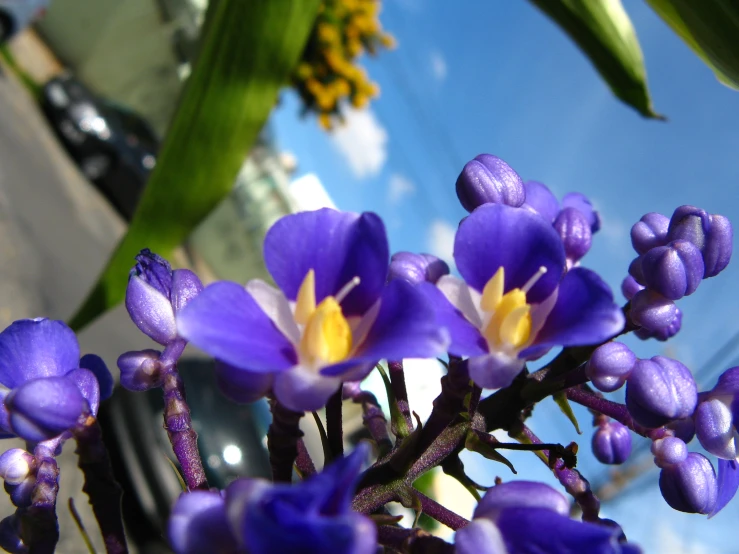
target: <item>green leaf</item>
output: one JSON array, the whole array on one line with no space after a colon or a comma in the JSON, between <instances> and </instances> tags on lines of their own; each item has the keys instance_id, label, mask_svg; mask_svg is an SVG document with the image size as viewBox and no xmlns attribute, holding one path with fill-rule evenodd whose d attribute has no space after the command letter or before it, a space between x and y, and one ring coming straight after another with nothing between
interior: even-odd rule
<instances>
[{"instance_id":1,"label":"green leaf","mask_svg":"<svg viewBox=\"0 0 739 554\"><path fill-rule=\"evenodd\" d=\"M497 452L495 449L478 438L474 432L468 432L465 443L465 448L471 451L477 452L486 458L506 465L514 474L518 474L511 462L506 458Z\"/></svg>"},{"instance_id":2,"label":"green leaf","mask_svg":"<svg viewBox=\"0 0 739 554\"><path fill-rule=\"evenodd\" d=\"M575 428L578 434L582 434L578 422L574 413L568 400L565 392L560 392L553 395L553 399L560 409L564 415L568 418Z\"/></svg>"},{"instance_id":3,"label":"green leaf","mask_svg":"<svg viewBox=\"0 0 739 554\"><path fill-rule=\"evenodd\" d=\"M732 88L739 89L739 43L736 39L739 35L739 4L734 0L646 0L654 10L713 71L720 82Z\"/></svg>"},{"instance_id":4,"label":"green leaf","mask_svg":"<svg viewBox=\"0 0 739 554\"><path fill-rule=\"evenodd\" d=\"M395 432L397 437L403 439L410 436L411 432L404 417L399 408L393 392L391 382L384 368L380 364L376 364L376 368L379 372L383 380L386 391L390 411L392 428Z\"/></svg>"},{"instance_id":5,"label":"green leaf","mask_svg":"<svg viewBox=\"0 0 739 554\"><path fill-rule=\"evenodd\" d=\"M654 112L648 88L642 52L633 26L620 0L529 0L564 30L589 59L617 97L645 117L660 119L665 118Z\"/></svg>"},{"instance_id":6,"label":"green leaf","mask_svg":"<svg viewBox=\"0 0 739 554\"><path fill-rule=\"evenodd\" d=\"M78 330L124 299L128 275L137 253L144 247L167 257L230 191L241 166L276 102L279 90L287 81L303 49L317 14L320 0L210 0L199 56L184 90L154 170L126 235L115 251L94 288L71 321L71 326Z\"/></svg>"}]
</instances>

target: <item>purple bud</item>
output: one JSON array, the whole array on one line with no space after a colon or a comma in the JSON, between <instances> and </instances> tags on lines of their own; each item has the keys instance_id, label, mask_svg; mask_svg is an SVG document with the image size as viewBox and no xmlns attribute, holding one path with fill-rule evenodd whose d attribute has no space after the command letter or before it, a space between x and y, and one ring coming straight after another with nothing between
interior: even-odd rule
<instances>
[{"instance_id":1,"label":"purple bud","mask_svg":"<svg viewBox=\"0 0 739 554\"><path fill-rule=\"evenodd\" d=\"M629 275L622 280L621 289L622 293L627 300L631 300L636 293L645 288L644 286L637 283L633 276Z\"/></svg>"},{"instance_id":2,"label":"purple bud","mask_svg":"<svg viewBox=\"0 0 739 554\"><path fill-rule=\"evenodd\" d=\"M183 308L202 291L204 287L202 283L195 273L187 269L178 269L173 271L172 280L171 300L175 313L179 312Z\"/></svg>"},{"instance_id":3,"label":"purple bud","mask_svg":"<svg viewBox=\"0 0 739 554\"><path fill-rule=\"evenodd\" d=\"M672 436L668 436L661 439L655 440L651 446L651 452L655 457L654 462L658 467L663 468L686 461L688 454L687 445L680 439Z\"/></svg>"},{"instance_id":4,"label":"purple bud","mask_svg":"<svg viewBox=\"0 0 739 554\"><path fill-rule=\"evenodd\" d=\"M120 382L123 387L129 390L136 391L143 391L162 386L163 382L163 376L161 364L159 360L161 352L150 349L140 351L130 351L123 354L117 359L117 364L121 372Z\"/></svg>"},{"instance_id":5,"label":"purple bud","mask_svg":"<svg viewBox=\"0 0 739 554\"><path fill-rule=\"evenodd\" d=\"M536 212L544 218L548 223L553 223L560 210L559 202L547 186L537 181L527 181L524 185L526 202L521 206Z\"/></svg>"},{"instance_id":6,"label":"purple bud","mask_svg":"<svg viewBox=\"0 0 739 554\"><path fill-rule=\"evenodd\" d=\"M521 178L508 164L498 157L487 154L481 154L466 164L456 182L456 189L457 195L463 207L470 212L479 206L488 203L500 203L515 207L521 206L525 200L525 191Z\"/></svg>"},{"instance_id":7,"label":"purple bud","mask_svg":"<svg viewBox=\"0 0 739 554\"><path fill-rule=\"evenodd\" d=\"M690 370L679 361L661 356L656 356L648 360L637 360L627 381L626 394L626 405L633 418L642 425L656 429L672 420L685 418L692 414L697 404L697 388Z\"/></svg>"},{"instance_id":8,"label":"purple bud","mask_svg":"<svg viewBox=\"0 0 739 554\"><path fill-rule=\"evenodd\" d=\"M0 546L6 551L12 554L24 554L30 551L23 542L21 538L21 521L17 514L13 514L0 520Z\"/></svg>"},{"instance_id":9,"label":"purple bud","mask_svg":"<svg viewBox=\"0 0 739 554\"><path fill-rule=\"evenodd\" d=\"M105 363L99 356L92 354L86 354L81 358L79 363L80 367L91 371L97 379L99 387L100 400L103 401L107 399L112 395L114 384L114 380L112 375Z\"/></svg>"},{"instance_id":10,"label":"purple bud","mask_svg":"<svg viewBox=\"0 0 739 554\"><path fill-rule=\"evenodd\" d=\"M226 511L225 500L219 491L196 491L182 493L176 502L172 511L168 525L168 534L171 546L176 554L198 554L204 552L223 552L234 553L239 551L238 545L229 525Z\"/></svg>"},{"instance_id":11,"label":"purple bud","mask_svg":"<svg viewBox=\"0 0 739 554\"><path fill-rule=\"evenodd\" d=\"M667 326L657 330L651 331L643 327L636 330L634 335L643 340L654 338L660 341L665 341L677 334L681 330L682 316L682 311L676 307L673 321Z\"/></svg>"},{"instance_id":12,"label":"purple bud","mask_svg":"<svg viewBox=\"0 0 739 554\"><path fill-rule=\"evenodd\" d=\"M52 438L75 426L79 417L88 409L88 403L73 380L62 377L46 377L29 381L12 391L4 400L10 414L10 424L14 432L23 439L34 442Z\"/></svg>"},{"instance_id":13,"label":"purple bud","mask_svg":"<svg viewBox=\"0 0 739 554\"><path fill-rule=\"evenodd\" d=\"M616 421L611 421L598 426L593 436L592 443L593 452L596 458L602 463L611 465L623 463L630 456L632 443L629 428Z\"/></svg>"},{"instance_id":14,"label":"purple bud","mask_svg":"<svg viewBox=\"0 0 739 554\"><path fill-rule=\"evenodd\" d=\"M705 278L712 277L721 272L729 263L732 252L733 234L732 227L728 219L720 215L709 215L705 211L695 207L686 205L676 209L670 221L668 233L668 240L675 240L680 239L689 241L699 248L703 256L705 267Z\"/></svg>"},{"instance_id":15,"label":"purple bud","mask_svg":"<svg viewBox=\"0 0 739 554\"><path fill-rule=\"evenodd\" d=\"M546 484L538 482L521 480L506 482L488 489L475 510L473 518L485 518L494 519L502 510L513 507L542 508L565 516L569 514L569 502L562 494Z\"/></svg>"},{"instance_id":16,"label":"purple bud","mask_svg":"<svg viewBox=\"0 0 739 554\"><path fill-rule=\"evenodd\" d=\"M92 415L96 416L97 414L100 402L100 389L98 381L94 374L90 370L79 368L68 373L65 377L75 383L83 396L87 401L89 409Z\"/></svg>"},{"instance_id":17,"label":"purple bud","mask_svg":"<svg viewBox=\"0 0 739 554\"><path fill-rule=\"evenodd\" d=\"M429 254L417 254L409 252L398 252L392 256L389 267L388 274L388 281L396 279L402 279L414 284L422 283L427 281L435 284L441 276L449 274L449 266L442 260Z\"/></svg>"},{"instance_id":18,"label":"purple bud","mask_svg":"<svg viewBox=\"0 0 739 554\"><path fill-rule=\"evenodd\" d=\"M7 451L0 456L0 477L9 485L18 485L24 481L29 474L31 470L35 460L32 454L20 448L14 448Z\"/></svg>"},{"instance_id":19,"label":"purple bud","mask_svg":"<svg viewBox=\"0 0 739 554\"><path fill-rule=\"evenodd\" d=\"M641 255L632 260L629 266L628 271L629 275L633 277L636 282L641 285L645 285L645 279L643 273L642 265L643 256Z\"/></svg>"},{"instance_id":20,"label":"purple bud","mask_svg":"<svg viewBox=\"0 0 739 554\"><path fill-rule=\"evenodd\" d=\"M580 260L589 250L592 244L592 234L588 220L583 213L573 207L568 207L563 209L556 218L553 225L563 242L567 260L571 265Z\"/></svg>"},{"instance_id":21,"label":"purple bud","mask_svg":"<svg viewBox=\"0 0 739 554\"><path fill-rule=\"evenodd\" d=\"M129 277L137 276L165 297L169 298L171 294L172 284L172 270L169 261L145 248L135 258L137 262L131 271Z\"/></svg>"},{"instance_id":22,"label":"purple bud","mask_svg":"<svg viewBox=\"0 0 739 554\"><path fill-rule=\"evenodd\" d=\"M706 457L697 453L689 453L684 461L664 468L660 473L659 485L662 494L668 504L674 509L682 512L708 514L712 511L717 499L718 489L716 475L712 465Z\"/></svg>"},{"instance_id":23,"label":"purple bud","mask_svg":"<svg viewBox=\"0 0 739 554\"><path fill-rule=\"evenodd\" d=\"M645 328L650 331L656 331L668 327L674 323L678 310L674 302L654 291L646 289L635 294L631 301L630 314L630 318L635 324Z\"/></svg>"},{"instance_id":24,"label":"purple bud","mask_svg":"<svg viewBox=\"0 0 739 554\"><path fill-rule=\"evenodd\" d=\"M739 437L734 424L732 410L730 404L732 397L728 397L729 403L725 402L723 397L710 397L699 403L694 415L696 435L700 443L706 451L720 458L734 460L739 453L737 441Z\"/></svg>"},{"instance_id":25,"label":"purple bud","mask_svg":"<svg viewBox=\"0 0 739 554\"><path fill-rule=\"evenodd\" d=\"M652 248L665 245L667 241L668 228L670 220L666 216L653 212L645 215L635 224L631 227L631 237L632 245L638 254L644 254Z\"/></svg>"},{"instance_id":26,"label":"purple bud","mask_svg":"<svg viewBox=\"0 0 739 554\"><path fill-rule=\"evenodd\" d=\"M36 480L35 475L30 475L17 485L9 485L6 483L5 488L9 495L14 506L21 508L27 507L32 504L33 492L36 485Z\"/></svg>"},{"instance_id":27,"label":"purple bud","mask_svg":"<svg viewBox=\"0 0 739 554\"><path fill-rule=\"evenodd\" d=\"M688 417L681 419L672 421L665 426L665 428L674 431L675 437L686 443L686 444L692 441L695 435L695 425L692 417Z\"/></svg>"},{"instance_id":28,"label":"purple bud","mask_svg":"<svg viewBox=\"0 0 739 554\"><path fill-rule=\"evenodd\" d=\"M592 204L586 196L581 193L573 192L565 195L562 200L562 209L570 207L578 210L585 216L588 221L593 234L600 230L601 222L598 212L593 208Z\"/></svg>"},{"instance_id":29,"label":"purple bud","mask_svg":"<svg viewBox=\"0 0 739 554\"><path fill-rule=\"evenodd\" d=\"M636 356L624 343L614 342L608 342L595 350L587 364L585 371L587 376L598 390L605 392L611 392L620 388L625 382L637 360Z\"/></svg>"},{"instance_id":30,"label":"purple bud","mask_svg":"<svg viewBox=\"0 0 739 554\"><path fill-rule=\"evenodd\" d=\"M675 300L694 293L703 278L705 268L700 250L690 242L682 240L676 240L667 245L653 248L642 256L641 267L645 285L669 299Z\"/></svg>"}]
</instances>

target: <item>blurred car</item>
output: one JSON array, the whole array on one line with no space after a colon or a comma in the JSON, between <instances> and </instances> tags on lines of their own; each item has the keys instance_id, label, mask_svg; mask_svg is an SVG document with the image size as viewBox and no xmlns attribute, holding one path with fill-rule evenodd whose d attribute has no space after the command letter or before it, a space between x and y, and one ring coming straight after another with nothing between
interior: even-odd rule
<instances>
[{"instance_id":1,"label":"blurred car","mask_svg":"<svg viewBox=\"0 0 739 554\"><path fill-rule=\"evenodd\" d=\"M64 74L47 81L42 90L42 109L60 139L85 176L94 183L126 220L130 220L150 174L156 163L156 157L159 147L159 140L143 118L125 107L115 104L96 95L70 74Z\"/></svg>"},{"instance_id":2,"label":"blurred car","mask_svg":"<svg viewBox=\"0 0 739 554\"><path fill-rule=\"evenodd\" d=\"M51 0L0 0L0 44L4 43L10 37L24 29L43 14L48 5Z\"/></svg>"}]
</instances>

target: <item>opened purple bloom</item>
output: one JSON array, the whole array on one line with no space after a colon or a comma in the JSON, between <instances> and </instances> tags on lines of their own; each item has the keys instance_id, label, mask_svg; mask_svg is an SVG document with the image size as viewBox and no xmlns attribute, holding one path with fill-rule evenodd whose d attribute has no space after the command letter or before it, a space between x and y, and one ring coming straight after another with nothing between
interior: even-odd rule
<instances>
[{"instance_id":1,"label":"opened purple bloom","mask_svg":"<svg viewBox=\"0 0 739 554\"><path fill-rule=\"evenodd\" d=\"M54 437L73 427L84 412L96 414L100 401L108 397L112 391L112 378L103 361L97 356L87 355L80 359L79 346L74 332L62 322L46 319L27 319L14 322L0 334L0 382L4 404L0 413L0 431L2 437L18 436L29 441L36 442Z\"/></svg>"},{"instance_id":2,"label":"opened purple bloom","mask_svg":"<svg viewBox=\"0 0 739 554\"><path fill-rule=\"evenodd\" d=\"M488 204L477 209L461 223L455 238L454 255L457 267L464 280L449 276L442 277L437 284L440 293L428 285L420 285L435 302L439 323L448 329L451 338L450 353L459 356L469 356L470 377L482 388L506 387L521 370L528 359L538 358L554 346L586 345L600 343L614 336L624 327L624 317L609 288L593 271L577 267L565 273L565 254L561 239L551 225L536 213L499 204Z\"/></svg>"},{"instance_id":3,"label":"opened purple bloom","mask_svg":"<svg viewBox=\"0 0 739 554\"><path fill-rule=\"evenodd\" d=\"M266 264L280 291L257 279L244 286L225 281L211 284L177 316L179 334L219 360L218 379L225 394L238 401L253 401L271 390L282 404L295 411L309 411L321 408L344 381L362 379L379 360L434 356L444 351L447 341L444 333L435 324L433 308L421 292L402 279L396 279L385 285L390 260L384 225L379 217L372 213L356 214L323 209L284 217L272 227L265 238L264 251Z\"/></svg>"},{"instance_id":4,"label":"opened purple bloom","mask_svg":"<svg viewBox=\"0 0 739 554\"><path fill-rule=\"evenodd\" d=\"M225 491L227 513L232 527L240 544L245 551L254 554L283 553L310 554L375 554L377 547L377 533L375 525L367 516L351 511L351 500L360 470L368 450L361 445L348 456L329 465L320 473L296 485L272 484L262 480L242 479L234 481Z\"/></svg>"},{"instance_id":5,"label":"opened purple bloom","mask_svg":"<svg viewBox=\"0 0 739 554\"><path fill-rule=\"evenodd\" d=\"M564 496L546 484L526 481L514 481L498 485L488 490L476 509L471 523L457 532L455 539L456 554L509 554L545 552L553 554L573 554L586 552L596 554L635 554L641 551L638 547L620 542L622 534L620 528L572 520L568 516L570 506Z\"/></svg>"}]
</instances>

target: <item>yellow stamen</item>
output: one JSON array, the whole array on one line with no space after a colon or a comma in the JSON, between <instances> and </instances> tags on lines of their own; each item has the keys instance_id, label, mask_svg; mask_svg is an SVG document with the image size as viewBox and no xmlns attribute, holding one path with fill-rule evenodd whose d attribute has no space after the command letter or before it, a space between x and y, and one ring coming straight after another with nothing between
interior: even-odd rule
<instances>
[{"instance_id":1,"label":"yellow stamen","mask_svg":"<svg viewBox=\"0 0 739 554\"><path fill-rule=\"evenodd\" d=\"M299 289L296 302L294 317L297 324L306 325L316 309L315 288L315 272L311 268L306 275Z\"/></svg>"},{"instance_id":2,"label":"yellow stamen","mask_svg":"<svg viewBox=\"0 0 739 554\"><path fill-rule=\"evenodd\" d=\"M499 337L502 343L509 344L517 349L524 345L528 340L530 335L532 324L530 314L530 306L527 305L516 308L506 315L498 331Z\"/></svg>"},{"instance_id":3,"label":"yellow stamen","mask_svg":"<svg viewBox=\"0 0 739 554\"><path fill-rule=\"evenodd\" d=\"M487 283L484 287L481 302L481 307L484 311L491 312L495 311L503 296L504 284L504 268L500 267L491 279Z\"/></svg>"},{"instance_id":4,"label":"yellow stamen","mask_svg":"<svg viewBox=\"0 0 739 554\"><path fill-rule=\"evenodd\" d=\"M326 297L317 307L308 320L301 342L300 348L302 357L311 363L336 363L346 359L352 348L352 336L351 329L343 314L340 306L334 297Z\"/></svg>"},{"instance_id":5,"label":"yellow stamen","mask_svg":"<svg viewBox=\"0 0 739 554\"><path fill-rule=\"evenodd\" d=\"M492 316L483 333L488 342L497 347L508 346L518 349L529 341L532 325L529 305L526 298L526 293L532 284L530 280L523 289L515 288L504 294L504 268L500 267L484 287L481 302L481 307L484 311L491 312ZM540 271L534 277L538 279L546 270Z\"/></svg>"}]
</instances>

